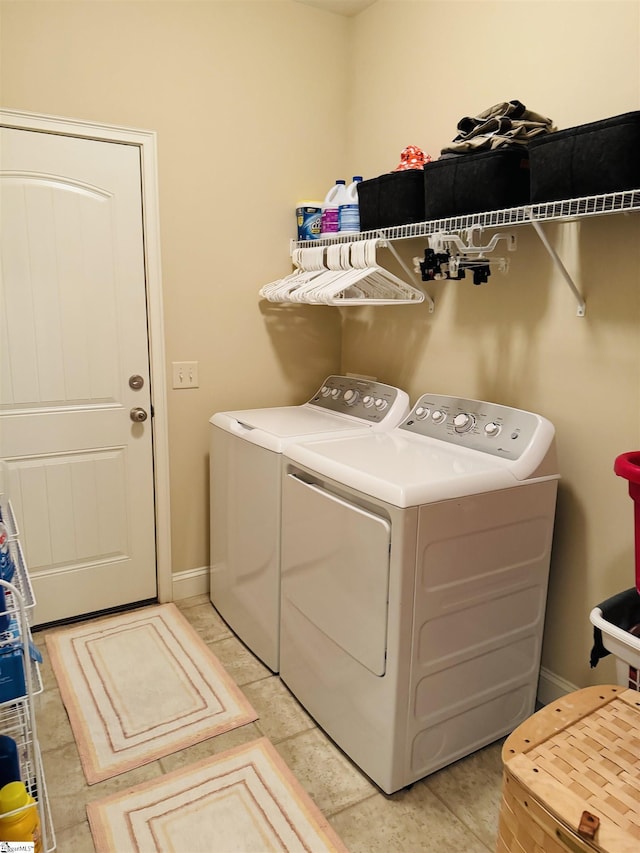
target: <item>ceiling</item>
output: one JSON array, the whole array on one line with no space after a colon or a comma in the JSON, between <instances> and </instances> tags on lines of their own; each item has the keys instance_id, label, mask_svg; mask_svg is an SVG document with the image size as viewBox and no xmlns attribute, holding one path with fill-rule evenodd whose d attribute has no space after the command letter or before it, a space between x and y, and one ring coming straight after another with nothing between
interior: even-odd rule
<instances>
[{"instance_id":1,"label":"ceiling","mask_svg":"<svg viewBox=\"0 0 640 853\"><path fill-rule=\"evenodd\" d=\"M349 17L357 14L373 4L377 0L296 0L296 2L319 8Z\"/></svg>"}]
</instances>

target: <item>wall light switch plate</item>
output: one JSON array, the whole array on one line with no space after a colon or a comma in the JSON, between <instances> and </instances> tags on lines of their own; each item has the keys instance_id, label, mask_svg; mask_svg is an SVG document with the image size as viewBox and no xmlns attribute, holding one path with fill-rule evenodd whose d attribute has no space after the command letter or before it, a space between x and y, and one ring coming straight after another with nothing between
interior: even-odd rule
<instances>
[{"instance_id":1,"label":"wall light switch plate","mask_svg":"<svg viewBox=\"0 0 640 853\"><path fill-rule=\"evenodd\" d=\"M198 362L172 362L172 388L177 389L195 388L199 387L198 378Z\"/></svg>"}]
</instances>

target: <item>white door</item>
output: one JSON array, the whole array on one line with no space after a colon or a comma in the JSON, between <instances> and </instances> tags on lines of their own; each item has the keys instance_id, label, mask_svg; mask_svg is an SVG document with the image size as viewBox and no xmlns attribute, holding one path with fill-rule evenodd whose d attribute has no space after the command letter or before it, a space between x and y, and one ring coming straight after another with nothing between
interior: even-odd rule
<instances>
[{"instance_id":1,"label":"white door","mask_svg":"<svg viewBox=\"0 0 640 853\"><path fill-rule=\"evenodd\" d=\"M0 211L2 269L0 330L0 452L5 464L5 485L21 525L21 537L37 600L36 622L40 624L157 597L150 380L142 216L140 151L137 146L5 127L0 132ZM133 422L130 412L135 409L145 412L147 420Z\"/></svg>"},{"instance_id":2,"label":"white door","mask_svg":"<svg viewBox=\"0 0 640 853\"><path fill-rule=\"evenodd\" d=\"M284 476L282 498L282 581L282 631L289 619L302 617L307 627L306 638L319 633L331 641L338 657L341 650L377 676L384 676L386 667L391 531L391 525L388 520L290 473ZM304 639L297 635L295 641L304 652ZM283 664L283 678L288 678Z\"/></svg>"}]
</instances>

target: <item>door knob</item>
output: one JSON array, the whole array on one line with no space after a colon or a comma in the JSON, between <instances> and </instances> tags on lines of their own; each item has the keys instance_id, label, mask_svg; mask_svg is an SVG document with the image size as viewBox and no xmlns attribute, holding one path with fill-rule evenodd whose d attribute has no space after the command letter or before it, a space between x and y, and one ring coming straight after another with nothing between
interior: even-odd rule
<instances>
[{"instance_id":1,"label":"door knob","mask_svg":"<svg viewBox=\"0 0 640 853\"><path fill-rule=\"evenodd\" d=\"M128 380L130 388L137 390L141 389L144 385L144 378L140 375L135 374L130 376L129 380Z\"/></svg>"},{"instance_id":2,"label":"door knob","mask_svg":"<svg viewBox=\"0 0 640 853\"><path fill-rule=\"evenodd\" d=\"M147 413L144 409L139 407L135 407L130 410L130 417L133 422L138 423L146 421L147 417L148 417Z\"/></svg>"}]
</instances>

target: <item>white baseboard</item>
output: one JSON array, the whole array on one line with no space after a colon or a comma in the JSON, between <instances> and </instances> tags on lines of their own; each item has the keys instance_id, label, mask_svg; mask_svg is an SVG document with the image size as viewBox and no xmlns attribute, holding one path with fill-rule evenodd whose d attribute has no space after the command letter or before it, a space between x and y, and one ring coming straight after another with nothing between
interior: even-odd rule
<instances>
[{"instance_id":1,"label":"white baseboard","mask_svg":"<svg viewBox=\"0 0 640 853\"><path fill-rule=\"evenodd\" d=\"M549 704L568 694L580 689L580 688L543 667L540 671L538 686L537 700L540 704L545 705Z\"/></svg>"},{"instance_id":2,"label":"white baseboard","mask_svg":"<svg viewBox=\"0 0 640 853\"><path fill-rule=\"evenodd\" d=\"M209 593L209 567L206 566L172 574L173 601L178 600Z\"/></svg>"}]
</instances>

